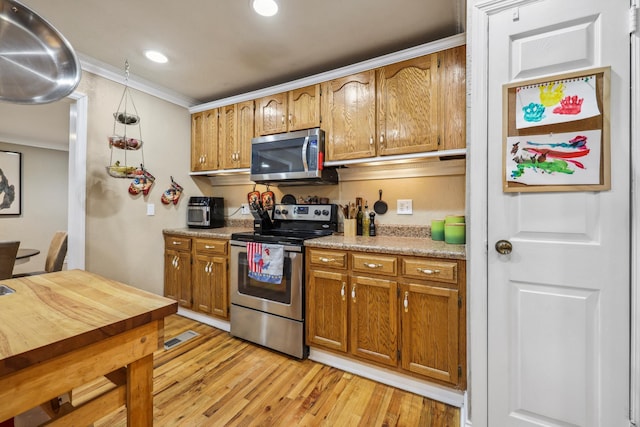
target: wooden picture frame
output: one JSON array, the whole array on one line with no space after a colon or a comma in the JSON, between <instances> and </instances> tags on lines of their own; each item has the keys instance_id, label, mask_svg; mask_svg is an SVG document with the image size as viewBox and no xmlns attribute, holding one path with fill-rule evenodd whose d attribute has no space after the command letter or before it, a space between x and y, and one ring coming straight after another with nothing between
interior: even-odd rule
<instances>
[{"instance_id":1,"label":"wooden picture frame","mask_svg":"<svg viewBox=\"0 0 640 427\"><path fill-rule=\"evenodd\" d=\"M21 215L22 195L22 155L20 152L0 151L0 215Z\"/></svg>"},{"instance_id":2,"label":"wooden picture frame","mask_svg":"<svg viewBox=\"0 0 640 427\"><path fill-rule=\"evenodd\" d=\"M610 189L610 67L602 67L503 85L503 192L511 192L605 191ZM550 102L558 102L554 108L535 110L550 103L545 96L553 92L555 97ZM527 103L536 90L539 95L541 104ZM587 90L583 98L573 95L571 90L580 91L583 85Z\"/></svg>"}]
</instances>

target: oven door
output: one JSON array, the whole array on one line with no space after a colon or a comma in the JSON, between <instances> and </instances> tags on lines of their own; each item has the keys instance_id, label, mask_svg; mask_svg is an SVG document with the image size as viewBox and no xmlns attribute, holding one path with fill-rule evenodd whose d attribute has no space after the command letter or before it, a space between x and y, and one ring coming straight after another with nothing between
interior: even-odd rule
<instances>
[{"instance_id":1,"label":"oven door","mask_svg":"<svg viewBox=\"0 0 640 427\"><path fill-rule=\"evenodd\" d=\"M231 240L230 275L230 298L231 304L241 306L300 321L304 320L304 303L303 286L304 254L302 246L294 246L284 245L283 277L280 284L262 282L249 277L249 265L247 259L246 242Z\"/></svg>"}]
</instances>

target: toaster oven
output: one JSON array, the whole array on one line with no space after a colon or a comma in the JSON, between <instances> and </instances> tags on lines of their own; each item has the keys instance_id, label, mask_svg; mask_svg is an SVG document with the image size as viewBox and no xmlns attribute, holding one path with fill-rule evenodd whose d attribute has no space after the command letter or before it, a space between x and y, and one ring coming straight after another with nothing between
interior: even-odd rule
<instances>
[{"instance_id":1,"label":"toaster oven","mask_svg":"<svg viewBox=\"0 0 640 427\"><path fill-rule=\"evenodd\" d=\"M214 197L194 196L189 199L187 210L187 226L190 228L219 228L224 226L224 199L220 197Z\"/></svg>"}]
</instances>

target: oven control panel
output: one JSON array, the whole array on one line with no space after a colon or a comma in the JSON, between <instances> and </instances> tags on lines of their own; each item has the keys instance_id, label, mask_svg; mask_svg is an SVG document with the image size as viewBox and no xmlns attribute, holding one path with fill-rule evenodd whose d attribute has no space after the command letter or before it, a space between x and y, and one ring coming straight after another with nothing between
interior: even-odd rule
<instances>
[{"instance_id":1,"label":"oven control panel","mask_svg":"<svg viewBox=\"0 0 640 427\"><path fill-rule=\"evenodd\" d=\"M276 204L273 213L273 220L291 220L314 221L330 221L334 220L337 213L336 205L330 204L293 204L289 205L285 204Z\"/></svg>"}]
</instances>

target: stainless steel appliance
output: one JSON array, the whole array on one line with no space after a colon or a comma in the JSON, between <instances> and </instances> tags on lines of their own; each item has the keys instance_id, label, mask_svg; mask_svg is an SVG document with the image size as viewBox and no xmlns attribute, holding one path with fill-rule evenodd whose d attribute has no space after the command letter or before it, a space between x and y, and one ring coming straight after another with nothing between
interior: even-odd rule
<instances>
[{"instance_id":1,"label":"stainless steel appliance","mask_svg":"<svg viewBox=\"0 0 640 427\"><path fill-rule=\"evenodd\" d=\"M214 197L194 196L189 199L187 210L187 226L190 228L219 228L224 226L224 199L220 197Z\"/></svg>"},{"instance_id":2,"label":"stainless steel appliance","mask_svg":"<svg viewBox=\"0 0 640 427\"><path fill-rule=\"evenodd\" d=\"M252 145L250 179L257 183L281 185L337 184L338 178L336 168L324 168L324 153L325 135L323 130L319 128L264 136L252 139Z\"/></svg>"},{"instance_id":3,"label":"stainless steel appliance","mask_svg":"<svg viewBox=\"0 0 640 427\"><path fill-rule=\"evenodd\" d=\"M270 219L264 218L261 213L255 215L257 226L254 226L254 232L232 234L231 239L230 276L230 331L232 335L299 358L306 358L309 348L304 344L305 270L304 240L331 234L337 230L337 206L332 204L320 205L290 205L276 204ZM250 277L247 245L252 242L256 242L282 246L284 250L282 281L278 284L263 282Z\"/></svg>"}]
</instances>

